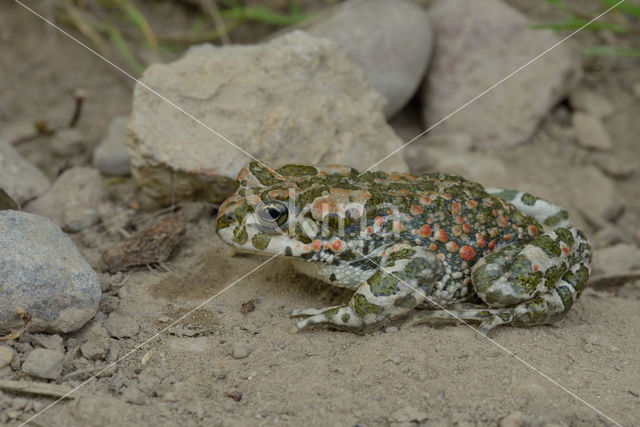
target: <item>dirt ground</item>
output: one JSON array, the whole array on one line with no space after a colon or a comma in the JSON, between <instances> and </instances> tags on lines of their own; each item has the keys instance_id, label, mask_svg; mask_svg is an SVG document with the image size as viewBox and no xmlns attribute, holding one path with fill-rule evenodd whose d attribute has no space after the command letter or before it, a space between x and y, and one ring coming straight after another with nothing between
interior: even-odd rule
<instances>
[{"instance_id":1,"label":"dirt ground","mask_svg":"<svg viewBox=\"0 0 640 427\"><path fill-rule=\"evenodd\" d=\"M104 293L118 296L117 312L129 315L141 330L133 337L120 340L122 356L133 351L114 368L75 391L75 398L52 406L34 420L32 425L385 425L497 425L502 418L519 410L529 425L551 426L636 425L640 412L640 287L637 283L610 290L587 290L565 319L552 327L500 328L488 340L467 326L419 327L406 330L392 327L363 336L320 329L291 334L291 309L332 305L347 299L350 295L296 273L285 259L277 259L253 272L267 258L251 255L230 256L230 250L216 237L213 208L194 203L189 205L187 235L166 266L115 275L100 273ZM0 5L0 127L25 119L66 120L72 114L74 89L83 88L89 94L79 127L89 142L85 151L69 158L55 158L39 139L19 146L20 153L43 169L51 179L70 165L90 163L90 154L114 116L129 113L132 87L106 64L11 1ZM529 143L510 150L489 152L508 166L512 185L562 204L564 195L578 190L569 185L572 172L579 166L594 164L595 155L579 148L559 131L563 112L554 111ZM585 59L585 85L608 98L616 110L604 123L615 142L614 158L640 165L640 97L631 89L640 83L640 61L628 58ZM640 172L627 179L615 180L616 200L625 208L612 225L640 246ZM98 227L71 236L91 265L99 270L101 251L122 241L122 237ZM394 123L405 140L421 128L417 112L410 107ZM509 1L536 20L554 15L544 2ZM109 180L115 204L135 197L135 187L129 180ZM66 339L68 350L85 336L92 323ZM592 236L598 227L573 210L579 222ZM201 305L198 310L167 331L165 326ZM240 307L252 299L256 310L244 315ZM54 400L33 398L42 410ZM33 411L10 421L16 425L34 415ZM576 36L577 43L591 40L592 33ZM63 384L72 387L84 383L81 377ZM148 219L148 213L135 216L140 224ZM4 403L19 397L4 394Z\"/></svg>"}]
</instances>

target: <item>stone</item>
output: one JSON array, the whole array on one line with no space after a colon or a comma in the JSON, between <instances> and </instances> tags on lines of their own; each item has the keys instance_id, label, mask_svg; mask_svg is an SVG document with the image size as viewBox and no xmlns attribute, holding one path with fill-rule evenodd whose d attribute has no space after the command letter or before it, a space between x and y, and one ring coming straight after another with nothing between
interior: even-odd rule
<instances>
[{"instance_id":1,"label":"stone","mask_svg":"<svg viewBox=\"0 0 640 427\"><path fill-rule=\"evenodd\" d=\"M600 170L593 166L574 167L571 173L566 175L564 180L558 186L556 194L566 194L566 204L573 206L579 210L583 215L594 216L601 219L611 218L613 214L622 208L614 183L603 174Z\"/></svg>"},{"instance_id":2,"label":"stone","mask_svg":"<svg viewBox=\"0 0 640 427\"><path fill-rule=\"evenodd\" d=\"M55 379L59 377L62 371L64 359L64 354L47 349L37 348L30 352L27 356L22 366L22 371L28 374L39 378L50 379Z\"/></svg>"},{"instance_id":3,"label":"stone","mask_svg":"<svg viewBox=\"0 0 640 427\"><path fill-rule=\"evenodd\" d=\"M117 338L124 338L133 337L139 333L139 325L132 317L114 312L110 314L103 324L105 328L112 337Z\"/></svg>"},{"instance_id":4,"label":"stone","mask_svg":"<svg viewBox=\"0 0 640 427\"><path fill-rule=\"evenodd\" d=\"M620 243L606 248L599 248L594 250L593 261L593 268L594 274L619 274L640 268L640 249L633 245L624 243Z\"/></svg>"},{"instance_id":5,"label":"stone","mask_svg":"<svg viewBox=\"0 0 640 427\"><path fill-rule=\"evenodd\" d=\"M32 336L36 343L44 348L62 353L65 351L63 339L60 335L56 334L34 334L30 336Z\"/></svg>"},{"instance_id":6,"label":"stone","mask_svg":"<svg viewBox=\"0 0 640 427\"><path fill-rule=\"evenodd\" d=\"M367 169L401 145L401 141L386 122L383 113L384 98L369 87L363 72L331 40L314 38L301 31L294 31L272 40L267 44L218 47L203 45L191 47L181 59L169 64L152 64L140 80L168 98L203 124L196 123L182 112L139 85L135 89L132 115L128 127L127 139L133 176L146 194L164 203L170 203L172 190L176 201L198 198L217 203L235 190L237 172L251 160L249 153L272 167L294 162L310 164L327 163L347 164L358 169ZM402 156L393 156L378 165L375 169L407 171Z\"/></svg>"},{"instance_id":7,"label":"stone","mask_svg":"<svg viewBox=\"0 0 640 427\"><path fill-rule=\"evenodd\" d=\"M109 345L106 355L105 359L107 363L112 363L118 360L119 355L121 350L121 346L119 342L115 340L112 340Z\"/></svg>"},{"instance_id":8,"label":"stone","mask_svg":"<svg viewBox=\"0 0 640 427\"><path fill-rule=\"evenodd\" d=\"M478 147L506 147L518 145L527 140L555 104L565 96L581 77L581 67L579 56L568 44L561 44L468 105L463 106L559 41L558 37L550 30L535 29L522 13L498 0L440 0L429 9L429 15L434 28L435 44L430 66L423 88L423 119L426 126L431 126L452 114L431 132L463 132L473 135Z\"/></svg>"},{"instance_id":9,"label":"stone","mask_svg":"<svg viewBox=\"0 0 640 427\"><path fill-rule=\"evenodd\" d=\"M4 126L0 131L0 138L11 143L15 143L16 141L25 140L33 137L39 133L33 119L18 119Z\"/></svg>"},{"instance_id":10,"label":"stone","mask_svg":"<svg viewBox=\"0 0 640 427\"><path fill-rule=\"evenodd\" d=\"M125 402L132 403L138 405L144 405L146 402L146 397L144 394L136 384L130 384L122 393L122 398Z\"/></svg>"},{"instance_id":11,"label":"stone","mask_svg":"<svg viewBox=\"0 0 640 427\"><path fill-rule=\"evenodd\" d=\"M569 103L573 109L579 111L591 114L599 118L603 118L613 113L614 108L610 101L601 95L582 86L579 86L570 92L568 99Z\"/></svg>"},{"instance_id":12,"label":"stone","mask_svg":"<svg viewBox=\"0 0 640 427\"><path fill-rule=\"evenodd\" d=\"M252 350L250 346L246 343L240 342L238 342L233 345L231 354L234 359L242 359L246 358L251 354Z\"/></svg>"},{"instance_id":13,"label":"stone","mask_svg":"<svg viewBox=\"0 0 640 427\"><path fill-rule=\"evenodd\" d=\"M66 234L50 220L30 213L15 211L0 211L0 303L0 332L6 332L19 327L23 324L22 320L14 314L16 308L21 307L31 314L33 318L29 332L67 333L79 329L96 314L101 294L101 287L96 273L89 265Z\"/></svg>"},{"instance_id":14,"label":"stone","mask_svg":"<svg viewBox=\"0 0 640 427\"><path fill-rule=\"evenodd\" d=\"M54 154L61 156L70 156L84 151L85 138L84 134L75 128L67 128L65 129L57 130L51 139L51 147Z\"/></svg>"},{"instance_id":15,"label":"stone","mask_svg":"<svg viewBox=\"0 0 640 427\"><path fill-rule=\"evenodd\" d=\"M351 59L362 68L370 85L387 99L384 111L387 118L394 115L407 104L418 88L428 66L433 44L433 33L429 18L425 10L413 2L402 0L350 0L331 8L327 16L311 22L305 29L310 35L331 39L346 52Z\"/></svg>"},{"instance_id":16,"label":"stone","mask_svg":"<svg viewBox=\"0 0 640 427\"><path fill-rule=\"evenodd\" d=\"M10 365L13 359L13 350L9 347L4 345L0 345L0 369Z\"/></svg>"},{"instance_id":17,"label":"stone","mask_svg":"<svg viewBox=\"0 0 640 427\"><path fill-rule=\"evenodd\" d=\"M595 165L607 175L613 178L622 180L630 178L634 173L638 172L637 159L626 157L621 157L606 153L601 153L592 156Z\"/></svg>"},{"instance_id":18,"label":"stone","mask_svg":"<svg viewBox=\"0 0 640 427\"><path fill-rule=\"evenodd\" d=\"M519 411L515 411L501 419L499 423L499 427L524 427L528 424L525 415Z\"/></svg>"},{"instance_id":19,"label":"stone","mask_svg":"<svg viewBox=\"0 0 640 427\"><path fill-rule=\"evenodd\" d=\"M586 148L601 150L608 150L612 148L613 143L601 120L597 117L588 113L577 112L573 114L572 121L574 129L575 128L577 140L580 145Z\"/></svg>"},{"instance_id":20,"label":"stone","mask_svg":"<svg viewBox=\"0 0 640 427\"><path fill-rule=\"evenodd\" d=\"M99 172L95 168L85 167L74 167L65 171L54 183L50 190L44 195L29 203L24 207L25 211L34 213L48 218L67 231L76 232L95 224L98 220L97 207L108 200L108 191Z\"/></svg>"},{"instance_id":21,"label":"stone","mask_svg":"<svg viewBox=\"0 0 640 427\"><path fill-rule=\"evenodd\" d=\"M99 325L94 325L89 331L86 342L80 346L81 353L84 357L90 360L94 360L103 359L107 352L109 345L109 337L105 328Z\"/></svg>"},{"instance_id":22,"label":"stone","mask_svg":"<svg viewBox=\"0 0 640 427\"><path fill-rule=\"evenodd\" d=\"M14 200L21 205L30 200L46 192L49 188L50 184L49 180L40 169L30 163L21 156L10 144L3 140L0 140L0 184L3 190Z\"/></svg>"},{"instance_id":23,"label":"stone","mask_svg":"<svg viewBox=\"0 0 640 427\"><path fill-rule=\"evenodd\" d=\"M105 314L109 314L117 310L120 300L119 298L113 295L103 295L100 301L99 306L99 310Z\"/></svg>"},{"instance_id":24,"label":"stone","mask_svg":"<svg viewBox=\"0 0 640 427\"><path fill-rule=\"evenodd\" d=\"M92 164L104 175L122 176L126 176L131 174L129 153L127 152L126 139L126 129L129 118L127 115L113 118L108 128L106 136L100 142L93 152Z\"/></svg>"}]
</instances>

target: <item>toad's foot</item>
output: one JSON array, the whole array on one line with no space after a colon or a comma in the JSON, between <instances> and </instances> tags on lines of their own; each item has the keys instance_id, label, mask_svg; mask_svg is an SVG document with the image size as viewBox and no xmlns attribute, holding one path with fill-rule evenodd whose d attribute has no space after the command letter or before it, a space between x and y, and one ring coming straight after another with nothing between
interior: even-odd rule
<instances>
[{"instance_id":1,"label":"toad's foot","mask_svg":"<svg viewBox=\"0 0 640 427\"><path fill-rule=\"evenodd\" d=\"M380 257L377 265L380 269L358 288L347 305L318 309L295 310L291 315L295 317L307 317L296 324L297 331L312 325L322 325L337 329L347 330L360 333L379 328L384 321L406 314L425 298L431 291L437 279L442 275L443 266L436 254L426 248L404 244L396 244L381 249L376 255Z\"/></svg>"}]
</instances>

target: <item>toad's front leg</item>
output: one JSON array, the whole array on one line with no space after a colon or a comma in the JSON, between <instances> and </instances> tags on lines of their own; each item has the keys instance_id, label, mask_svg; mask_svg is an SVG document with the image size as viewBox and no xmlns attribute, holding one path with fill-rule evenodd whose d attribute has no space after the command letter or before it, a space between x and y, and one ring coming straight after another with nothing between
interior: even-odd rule
<instances>
[{"instance_id":1,"label":"toad's front leg","mask_svg":"<svg viewBox=\"0 0 640 427\"><path fill-rule=\"evenodd\" d=\"M364 282L360 286L352 297L348 304L320 309L295 310L291 316L306 317L295 325L296 331L312 325L321 325L360 333L380 328L385 321L405 314L426 298L431 292L444 270L441 262L433 252L421 247L403 243L388 246L378 250L370 255L369 260L378 270ZM356 262L362 263L362 259Z\"/></svg>"}]
</instances>

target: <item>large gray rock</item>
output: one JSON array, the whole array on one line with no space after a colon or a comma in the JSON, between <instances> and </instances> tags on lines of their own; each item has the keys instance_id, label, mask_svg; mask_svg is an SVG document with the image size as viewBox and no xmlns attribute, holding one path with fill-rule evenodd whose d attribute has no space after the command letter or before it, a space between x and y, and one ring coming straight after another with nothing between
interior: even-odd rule
<instances>
[{"instance_id":1,"label":"large gray rock","mask_svg":"<svg viewBox=\"0 0 640 427\"><path fill-rule=\"evenodd\" d=\"M349 57L362 68L371 86L385 97L387 101L384 109L386 117L391 117L401 109L411 98L421 83L428 65L431 54L433 41L432 28L425 10L413 2L402 0L350 0L330 9L329 16L312 23L306 30L310 35L329 38L348 53Z\"/></svg>"},{"instance_id":2,"label":"large gray rock","mask_svg":"<svg viewBox=\"0 0 640 427\"><path fill-rule=\"evenodd\" d=\"M84 259L67 235L48 219L24 212L6 210L0 212L0 332L5 333L22 325L22 320L14 315L15 309L20 307L28 311L34 318L28 331L35 332L66 333L78 329L94 316L98 308L101 292L101 288L97 275Z\"/></svg>"},{"instance_id":3,"label":"large gray rock","mask_svg":"<svg viewBox=\"0 0 640 427\"><path fill-rule=\"evenodd\" d=\"M0 185L8 194L13 199L20 204L22 204L46 192L50 185L48 178L36 167L23 158L10 144L3 140L0 140Z\"/></svg>"},{"instance_id":4,"label":"large gray rock","mask_svg":"<svg viewBox=\"0 0 640 427\"><path fill-rule=\"evenodd\" d=\"M125 116L113 118L110 124L106 135L101 141L99 145L94 149L92 161L93 165L102 173L106 175L130 175L130 159L127 151L126 142L126 129L129 118Z\"/></svg>"},{"instance_id":5,"label":"large gray rock","mask_svg":"<svg viewBox=\"0 0 640 427\"><path fill-rule=\"evenodd\" d=\"M219 47L204 45L191 48L182 59L170 64L154 64L145 71L141 81L240 147L273 167L292 162L311 163L342 163L364 170L398 147L402 143L385 121L383 113L384 98L370 88L362 71L331 40L314 38L299 30L284 35L262 45ZM138 83L134 93L134 104L127 137L133 175L144 190L161 201L169 202L172 188L177 200L198 197L218 203L236 188L236 174L251 158ZM378 169L406 171L407 167L401 156L394 156L379 165Z\"/></svg>"},{"instance_id":6,"label":"large gray rock","mask_svg":"<svg viewBox=\"0 0 640 427\"><path fill-rule=\"evenodd\" d=\"M47 193L26 205L25 210L48 218L67 231L76 232L94 224L98 221L97 207L108 200L108 191L98 170L88 167L74 167L67 170L56 180L51 188Z\"/></svg>"},{"instance_id":7,"label":"large gray rock","mask_svg":"<svg viewBox=\"0 0 640 427\"><path fill-rule=\"evenodd\" d=\"M435 34L435 47L423 91L423 118L426 126L438 122L558 42L557 36L551 31L532 28L532 24L520 12L498 0L439 0L429 11ZM514 146L527 140L554 104L564 97L581 76L579 57L569 43L563 43L529 65L434 128L432 132L464 132L473 135L479 147L501 147Z\"/></svg>"}]
</instances>

